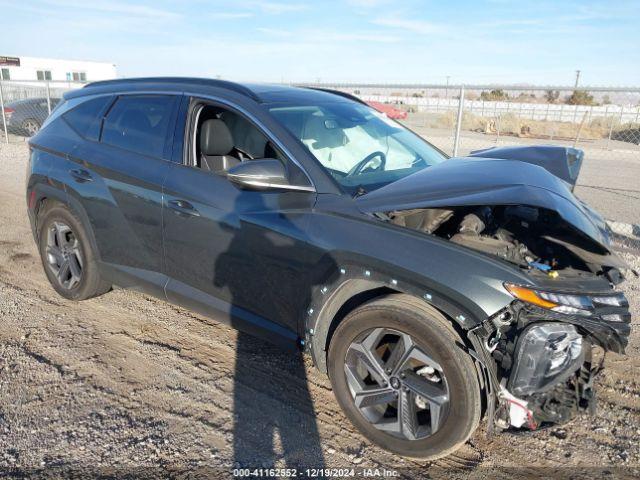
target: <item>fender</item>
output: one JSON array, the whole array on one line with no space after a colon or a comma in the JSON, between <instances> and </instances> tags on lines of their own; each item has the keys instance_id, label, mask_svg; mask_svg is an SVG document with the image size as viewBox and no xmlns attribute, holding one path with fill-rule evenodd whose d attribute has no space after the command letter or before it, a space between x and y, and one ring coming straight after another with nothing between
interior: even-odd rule
<instances>
[{"instance_id":1,"label":"fender","mask_svg":"<svg viewBox=\"0 0 640 480\"><path fill-rule=\"evenodd\" d=\"M400 277L392 277L382 271L376 271L355 265L343 265L325 284L313 289L311 302L305 316L305 337L302 343L306 351L310 353L317 368L324 373L327 373L326 357L331 336L342 318L341 310L354 300L359 304L377 296L388 293L403 293L419 298L445 314L464 330L468 330L480 324L483 319L476 318L468 309L451 301L436 287L428 289Z\"/></svg>"}]
</instances>

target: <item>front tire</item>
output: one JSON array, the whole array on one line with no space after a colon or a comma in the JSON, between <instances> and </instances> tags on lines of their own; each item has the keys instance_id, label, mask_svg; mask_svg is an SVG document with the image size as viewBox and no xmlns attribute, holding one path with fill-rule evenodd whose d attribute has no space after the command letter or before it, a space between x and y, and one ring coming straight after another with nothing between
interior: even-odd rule
<instances>
[{"instance_id":1,"label":"front tire","mask_svg":"<svg viewBox=\"0 0 640 480\"><path fill-rule=\"evenodd\" d=\"M49 281L58 294L68 299L75 300L83 300L103 294L110 290L111 286L101 278L96 258L88 236L80 220L64 206L58 203L45 204L38 218L38 229L37 234L39 251L45 272Z\"/></svg>"},{"instance_id":2,"label":"front tire","mask_svg":"<svg viewBox=\"0 0 640 480\"><path fill-rule=\"evenodd\" d=\"M338 402L349 419L370 441L401 456L432 459L440 458L459 448L477 428L481 413L481 395L475 367L472 358L457 345L462 343L450 322L431 306L411 296L398 294L385 296L360 306L347 315L333 334L328 355L329 376Z\"/></svg>"}]
</instances>

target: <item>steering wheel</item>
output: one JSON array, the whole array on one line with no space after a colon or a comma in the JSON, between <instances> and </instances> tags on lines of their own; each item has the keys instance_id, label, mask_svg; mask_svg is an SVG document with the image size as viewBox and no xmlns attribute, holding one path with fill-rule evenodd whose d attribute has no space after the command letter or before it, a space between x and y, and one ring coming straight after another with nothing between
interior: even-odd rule
<instances>
[{"instance_id":1,"label":"steering wheel","mask_svg":"<svg viewBox=\"0 0 640 480\"><path fill-rule=\"evenodd\" d=\"M386 156L383 152L379 151L375 151L368 155L362 160L355 165L347 174L346 177L358 175L362 173L370 162L376 157L380 157L380 164L376 167L371 167L375 170L384 170L386 163Z\"/></svg>"}]
</instances>

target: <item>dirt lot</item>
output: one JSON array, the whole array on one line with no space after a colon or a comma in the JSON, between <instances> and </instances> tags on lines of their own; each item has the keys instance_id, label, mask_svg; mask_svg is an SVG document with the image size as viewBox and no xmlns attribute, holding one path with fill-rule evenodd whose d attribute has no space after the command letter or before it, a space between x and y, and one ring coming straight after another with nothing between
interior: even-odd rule
<instances>
[{"instance_id":1,"label":"dirt lot","mask_svg":"<svg viewBox=\"0 0 640 480\"><path fill-rule=\"evenodd\" d=\"M18 477L31 474L58 475L70 468L84 477L99 474L228 478L235 466L390 468L407 478L505 478L541 475L638 477L640 470L640 335L636 324L627 356L609 355L605 374L599 380L599 410L595 417L581 417L562 427L524 434L503 434L487 439L482 428L458 453L434 463L400 459L369 444L345 419L334 400L328 380L310 365L309 360L279 352L276 348L236 332L208 319L135 292L118 290L87 302L73 303L58 297L46 281L30 232L25 210L24 177L27 151L24 145L0 146L0 414L0 473ZM625 285L637 321L640 310L640 281L633 279ZM640 270L640 259L630 254L626 256Z\"/></svg>"}]
</instances>

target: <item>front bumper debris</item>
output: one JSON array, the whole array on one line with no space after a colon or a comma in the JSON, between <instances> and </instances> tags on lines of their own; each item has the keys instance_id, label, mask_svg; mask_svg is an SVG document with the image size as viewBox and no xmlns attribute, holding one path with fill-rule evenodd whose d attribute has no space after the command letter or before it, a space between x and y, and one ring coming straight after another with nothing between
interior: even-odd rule
<instances>
[{"instance_id":1,"label":"front bumper debris","mask_svg":"<svg viewBox=\"0 0 640 480\"><path fill-rule=\"evenodd\" d=\"M596 405L594 380L602 368L607 350L623 354L628 341L631 317L627 306L600 310L589 317L557 313L517 301L506 309L469 332L476 356L483 368L487 397L488 432L498 429L517 428L536 429L546 424L557 424L566 422L582 412L594 413Z\"/></svg>"},{"instance_id":2,"label":"front bumper debris","mask_svg":"<svg viewBox=\"0 0 640 480\"><path fill-rule=\"evenodd\" d=\"M577 415L583 412L594 414L596 407L596 396L593 386L596 375L602 370L601 365L594 366L591 361L591 348L589 345L587 359L568 379L555 385L550 390L534 393L520 397L514 397L506 388L501 392L495 416L495 425L502 429L512 428L524 428L535 430L546 424L559 424L566 423Z\"/></svg>"}]
</instances>

